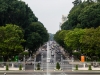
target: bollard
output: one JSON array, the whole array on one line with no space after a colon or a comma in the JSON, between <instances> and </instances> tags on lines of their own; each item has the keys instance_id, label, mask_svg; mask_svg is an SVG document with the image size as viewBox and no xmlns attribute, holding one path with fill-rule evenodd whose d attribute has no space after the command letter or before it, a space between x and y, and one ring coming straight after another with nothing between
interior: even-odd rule
<instances>
[{"instance_id":1,"label":"bollard","mask_svg":"<svg viewBox=\"0 0 100 75\"><path fill-rule=\"evenodd\" d=\"M3 74L6 75L6 73Z\"/></svg>"}]
</instances>

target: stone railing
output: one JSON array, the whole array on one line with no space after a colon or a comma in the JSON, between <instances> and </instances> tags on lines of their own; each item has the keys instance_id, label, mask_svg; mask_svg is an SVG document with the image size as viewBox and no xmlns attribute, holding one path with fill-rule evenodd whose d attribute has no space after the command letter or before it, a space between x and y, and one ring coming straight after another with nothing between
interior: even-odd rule
<instances>
[{"instance_id":1,"label":"stone railing","mask_svg":"<svg viewBox=\"0 0 100 75\"><path fill-rule=\"evenodd\" d=\"M19 69L24 70L25 70L25 62L0 62L0 70L7 70L7 66L8 68L8 70L21 70Z\"/></svg>"}]
</instances>

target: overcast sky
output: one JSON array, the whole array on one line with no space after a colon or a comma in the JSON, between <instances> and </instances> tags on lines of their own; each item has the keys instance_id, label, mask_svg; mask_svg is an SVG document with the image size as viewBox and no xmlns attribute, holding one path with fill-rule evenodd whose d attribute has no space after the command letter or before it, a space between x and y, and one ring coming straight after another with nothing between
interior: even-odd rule
<instances>
[{"instance_id":1,"label":"overcast sky","mask_svg":"<svg viewBox=\"0 0 100 75\"><path fill-rule=\"evenodd\" d=\"M32 10L33 12L40 22L42 22L44 26L45 26L49 33L53 33L53 34L57 32L59 29L59 25L62 20L61 21L62 15L66 15L66 17L73 6L72 2L75 0L21 0L27 3L25 4L29 4L28 5Z\"/></svg>"}]
</instances>

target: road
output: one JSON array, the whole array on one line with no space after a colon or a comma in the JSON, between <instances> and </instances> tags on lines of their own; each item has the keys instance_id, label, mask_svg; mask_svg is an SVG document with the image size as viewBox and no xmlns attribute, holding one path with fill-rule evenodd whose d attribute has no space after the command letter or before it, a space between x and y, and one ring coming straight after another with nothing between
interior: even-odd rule
<instances>
[{"instance_id":1,"label":"road","mask_svg":"<svg viewBox=\"0 0 100 75\"><path fill-rule=\"evenodd\" d=\"M64 70L69 69L71 70L72 69L72 65L68 64L68 62L66 61L62 62L63 59L64 61L65 57L62 53L58 44L54 42L47 42L50 44L47 45L46 43L41 49L40 47L39 53L36 57L36 61L34 62L37 63L35 64L40 63L42 69L45 70L47 69L47 56L51 57L50 58L50 62L48 63L49 65L49 70L54 70L55 67L56 69L56 63L59 62L59 65L60 63L62 69ZM33 70L34 68L34 65L26 65L26 70ZM49 52L49 53L46 52L50 51ZM35 65L36 68L37 65Z\"/></svg>"},{"instance_id":2,"label":"road","mask_svg":"<svg viewBox=\"0 0 100 75\"><path fill-rule=\"evenodd\" d=\"M49 74L48 74L44 72L14 72L16 73L13 72L11 73L6 73L6 75L100 75L100 72L53 72ZM5 75L2 73L0 73L0 75Z\"/></svg>"},{"instance_id":3,"label":"road","mask_svg":"<svg viewBox=\"0 0 100 75\"><path fill-rule=\"evenodd\" d=\"M32 73L34 74L6 74L9 75L48 75L44 73L45 74L38 73L36 74ZM57 74L49 74L52 75L85 75L83 74L65 74L61 73L59 74L55 73ZM87 75L100 75L100 74L84 74ZM0 74L0 75L4 75L5 74Z\"/></svg>"}]
</instances>

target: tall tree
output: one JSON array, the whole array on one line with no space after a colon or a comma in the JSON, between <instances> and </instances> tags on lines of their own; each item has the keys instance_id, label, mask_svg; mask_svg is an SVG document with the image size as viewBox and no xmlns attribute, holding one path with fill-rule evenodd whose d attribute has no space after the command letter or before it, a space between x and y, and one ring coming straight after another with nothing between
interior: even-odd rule
<instances>
[{"instance_id":1,"label":"tall tree","mask_svg":"<svg viewBox=\"0 0 100 75\"><path fill-rule=\"evenodd\" d=\"M79 51L80 50L82 46L80 42L79 42L81 35L85 34L84 33L84 30L80 29L73 29L75 30L70 30L66 35L65 39L64 40L65 44L73 50L78 50Z\"/></svg>"},{"instance_id":2,"label":"tall tree","mask_svg":"<svg viewBox=\"0 0 100 75\"><path fill-rule=\"evenodd\" d=\"M23 44L21 43L25 41L23 38L23 33L22 29L18 26L10 24L8 24L4 27L5 26L0 27L0 36L1 34L0 39L0 51L1 49L0 53L2 53L0 55L4 56L5 60L6 60L10 57L17 55L23 51L23 48L21 44Z\"/></svg>"},{"instance_id":3,"label":"tall tree","mask_svg":"<svg viewBox=\"0 0 100 75\"><path fill-rule=\"evenodd\" d=\"M19 26L23 29L24 33L24 39L27 40L28 38L29 42L31 39L29 40L29 39L31 35L30 34L35 32L35 33L39 34L39 37L36 38L38 38L42 37L43 40L40 40L43 42L38 43L40 44L41 43L42 45L44 41L45 43L48 39L48 33L46 29L41 22L38 22L38 19L33 12L30 7L26 4L24 4L26 3L20 0L9 0L11 1L7 0L0 0L0 4L1 2L0 7L0 16L1 14L0 19L0 26L5 26L7 24L14 24ZM24 43L23 42L24 50L25 48L28 43L27 41ZM34 21L34 27L32 30L31 25ZM27 32L28 31L30 32Z\"/></svg>"},{"instance_id":4,"label":"tall tree","mask_svg":"<svg viewBox=\"0 0 100 75\"><path fill-rule=\"evenodd\" d=\"M26 35L25 35L27 41L26 41L26 46L27 46L27 48L32 49L33 53L35 48L38 48L40 45L43 45L45 42L48 41L49 38L49 35L45 27L43 26L43 24L39 22L33 22L27 29L25 33ZM30 42L29 39L30 39ZM34 40L32 41L32 40ZM34 46L32 47L32 46ZM30 46L29 45L30 45ZM32 47L32 48L31 47ZM33 48L34 47L34 48Z\"/></svg>"},{"instance_id":5,"label":"tall tree","mask_svg":"<svg viewBox=\"0 0 100 75\"><path fill-rule=\"evenodd\" d=\"M29 5L24 4L26 3L21 1L15 0L10 0L12 1L6 0L0 0L0 3L2 3L0 7L1 11L0 9L0 16L1 14L0 21L1 26L2 25L9 24L9 23L18 25L25 29L31 22L36 22L38 20L35 16L32 11L28 6Z\"/></svg>"},{"instance_id":6,"label":"tall tree","mask_svg":"<svg viewBox=\"0 0 100 75\"><path fill-rule=\"evenodd\" d=\"M100 16L99 18L100 11L99 13L100 9L100 4L98 3L94 3L96 4L93 4L84 8L78 17L78 19L80 23L82 28L87 28L85 27L89 28L94 27L95 28L99 26L100 26Z\"/></svg>"},{"instance_id":7,"label":"tall tree","mask_svg":"<svg viewBox=\"0 0 100 75\"><path fill-rule=\"evenodd\" d=\"M93 28L87 29L84 35L82 35L80 39L80 43L84 44L83 45L83 48L84 54L88 55L90 58L95 56L98 57L99 57L100 51L100 38L99 40L100 36L100 27L99 27L95 29Z\"/></svg>"}]
</instances>

